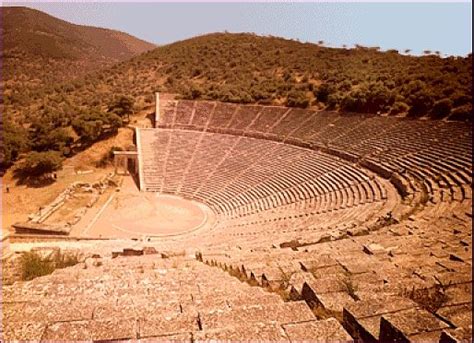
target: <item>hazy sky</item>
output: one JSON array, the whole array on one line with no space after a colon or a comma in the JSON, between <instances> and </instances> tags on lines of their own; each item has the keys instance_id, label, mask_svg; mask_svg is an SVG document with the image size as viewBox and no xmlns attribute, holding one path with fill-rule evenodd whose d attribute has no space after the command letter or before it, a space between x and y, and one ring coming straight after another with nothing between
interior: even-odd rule
<instances>
[{"instance_id":1,"label":"hazy sky","mask_svg":"<svg viewBox=\"0 0 474 343\"><path fill-rule=\"evenodd\" d=\"M206 33L226 30L230 32L252 32L297 39L313 42L322 40L331 46L352 45L356 43L367 46L378 46L384 49L394 48L399 50L410 49L415 53L420 53L426 49L452 55L465 55L472 51L471 40L471 2L445 3L408 3L403 3L33 3L24 4L65 20L75 23L117 29L157 44L164 44Z\"/></svg>"}]
</instances>

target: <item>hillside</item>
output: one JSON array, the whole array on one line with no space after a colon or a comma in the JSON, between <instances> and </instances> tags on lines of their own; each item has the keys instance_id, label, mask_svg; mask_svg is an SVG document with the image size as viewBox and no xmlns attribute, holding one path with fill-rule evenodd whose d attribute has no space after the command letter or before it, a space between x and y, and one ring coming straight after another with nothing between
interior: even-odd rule
<instances>
[{"instance_id":1,"label":"hillside","mask_svg":"<svg viewBox=\"0 0 474 343\"><path fill-rule=\"evenodd\" d=\"M72 24L36 10L24 7L1 7L2 23L1 33L3 40L2 58L3 62L3 79L6 83L5 91L6 95L18 96L20 101L23 95L18 93L29 93L30 90L47 85L52 85L57 82L66 81L142 53L155 47L154 45L118 31Z\"/></svg>"},{"instance_id":2,"label":"hillside","mask_svg":"<svg viewBox=\"0 0 474 343\"><path fill-rule=\"evenodd\" d=\"M374 48L357 47L353 49L331 48L274 37L262 37L251 34L230 34L218 33L198 37L160 47L97 73L88 75L82 82L76 82L74 91L63 91L58 94L79 99L87 95L91 100L107 103L111 94L124 93L137 97L149 95L155 90L181 94L186 98L197 98L218 100L230 102L271 104L304 107L311 106L330 107L359 112L410 112L414 117L431 113L437 101L446 99L451 101L451 109L470 103L472 84L472 56L442 58L436 55L417 57L399 54L396 50L381 52ZM449 112L438 115L443 118Z\"/></svg>"},{"instance_id":3,"label":"hillside","mask_svg":"<svg viewBox=\"0 0 474 343\"><path fill-rule=\"evenodd\" d=\"M328 48L320 45L273 37L263 37L252 34L216 33L193 38L157 48L104 69L86 75L71 82L52 84L37 90L21 94L21 99L6 93L5 101L8 117L17 124L11 131L18 138L18 130L33 123L34 132L29 141L46 141L50 143L29 147L35 150L50 149L56 150L70 142L72 127L79 137L92 137L98 139L99 134L90 134L97 122L117 125L117 118L110 118L109 110L119 94L128 95L134 102L135 110L140 110L152 104L154 91L174 93L185 99L208 99L240 103L252 103L333 109L342 111L396 115L406 115L416 118L425 116L436 119L471 120L472 56L443 58L432 54L420 57L401 54L395 50L382 52L375 48L358 47L353 49L339 48ZM69 131L50 133L59 128L68 128ZM60 138L63 142L59 145L55 140Z\"/></svg>"}]
</instances>

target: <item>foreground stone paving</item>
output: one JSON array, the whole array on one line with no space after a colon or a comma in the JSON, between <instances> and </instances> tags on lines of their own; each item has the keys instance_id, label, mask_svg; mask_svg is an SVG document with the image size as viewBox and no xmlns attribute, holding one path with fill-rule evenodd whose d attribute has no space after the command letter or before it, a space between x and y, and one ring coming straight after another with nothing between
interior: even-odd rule
<instances>
[{"instance_id":1,"label":"foreground stone paving","mask_svg":"<svg viewBox=\"0 0 474 343\"><path fill-rule=\"evenodd\" d=\"M259 287L252 287L222 272L191 259L180 257L165 259L156 254L133 257L100 258L68 268L56 271L51 275L3 287L2 310L2 339L7 341L22 340L126 340L130 339L196 341L215 339L248 340L253 339L287 341L294 340L309 340L317 336L350 341L350 336L335 319L317 320L305 301L284 302L279 295L267 292Z\"/></svg>"},{"instance_id":2,"label":"foreground stone paving","mask_svg":"<svg viewBox=\"0 0 474 343\"><path fill-rule=\"evenodd\" d=\"M2 340L86 340L201 341L218 340L405 342L471 342L472 335L472 124L441 121L406 120L401 118L348 115L290 109L229 105L211 102L177 101L162 107L157 128L137 130L140 171L138 177L143 191L171 194L206 205L216 217L212 224L201 230L171 237L147 236L70 241L65 240L36 242L23 238L10 246L13 254L6 264L10 283L18 278L15 267L21 252L35 250L47 255L51 249L80 256L80 264L31 281L3 285ZM316 119L307 126L301 116Z\"/></svg>"},{"instance_id":3,"label":"foreground stone paving","mask_svg":"<svg viewBox=\"0 0 474 343\"><path fill-rule=\"evenodd\" d=\"M467 225L471 214L462 206L457 206L448 214L440 214L438 219L423 220L424 210L418 214L414 224L397 224L388 226L371 233L367 232L333 241L282 249L271 247L253 248L199 249L196 258L206 264L225 271L241 280L278 293L285 299L294 301L305 300L318 319L332 317L338 320L353 339L360 339L365 342L425 342L447 342L470 341L472 337L472 236L471 227ZM430 207L426 211L434 211Z\"/></svg>"},{"instance_id":4,"label":"foreground stone paving","mask_svg":"<svg viewBox=\"0 0 474 343\"><path fill-rule=\"evenodd\" d=\"M125 340L132 339L201 341L212 340L251 340L294 341L309 340L383 342L401 341L426 342L463 342L472 340L472 212L467 202L443 203L426 205L402 222L383 225L341 227L339 234L307 244L297 241L279 246L273 243L279 236L278 229L270 235L241 235L223 243L218 232L200 237L185 237L145 242L125 240L25 243L22 250L38 249L44 253L60 249L64 252L84 254L85 262L69 268L55 271L52 275L3 287L2 310L2 339L7 340ZM250 224L257 233L260 224Z\"/></svg>"}]
</instances>

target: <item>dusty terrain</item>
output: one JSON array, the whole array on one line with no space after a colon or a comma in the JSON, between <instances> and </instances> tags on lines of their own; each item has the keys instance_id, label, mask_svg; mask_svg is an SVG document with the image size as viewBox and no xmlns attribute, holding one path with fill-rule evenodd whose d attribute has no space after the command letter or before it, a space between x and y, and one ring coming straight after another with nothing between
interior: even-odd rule
<instances>
[{"instance_id":1,"label":"dusty terrain","mask_svg":"<svg viewBox=\"0 0 474 343\"><path fill-rule=\"evenodd\" d=\"M125 149L132 144L132 139L133 131L129 128L122 128L117 135L108 139L95 144L71 158L65 160L62 170L57 172L57 180L53 183L46 186L35 188L17 184L17 180L13 176L13 168L9 169L2 179L2 231L7 233L9 227L16 222L27 221L28 215L39 210L39 207L46 205L52 201L67 187L72 183L76 181L91 182L97 181L113 170L111 165L104 168L96 168L96 162L114 146L122 147ZM7 185L9 189L9 193L6 192Z\"/></svg>"},{"instance_id":2,"label":"dusty terrain","mask_svg":"<svg viewBox=\"0 0 474 343\"><path fill-rule=\"evenodd\" d=\"M204 205L175 196L165 195L160 195L156 193L143 193L138 190L136 185L131 177L124 177L123 182L118 192L111 192L102 196L101 203L94 207L85 218L73 228L72 235L77 236L100 237L133 238L168 236L172 236L194 231L212 224L212 214Z\"/></svg>"}]
</instances>

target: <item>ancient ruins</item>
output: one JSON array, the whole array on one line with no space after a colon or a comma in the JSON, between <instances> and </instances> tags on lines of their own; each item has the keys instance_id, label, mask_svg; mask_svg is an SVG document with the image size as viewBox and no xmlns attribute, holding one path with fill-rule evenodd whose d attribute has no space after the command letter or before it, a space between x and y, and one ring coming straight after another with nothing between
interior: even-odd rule
<instances>
[{"instance_id":1,"label":"ancient ruins","mask_svg":"<svg viewBox=\"0 0 474 343\"><path fill-rule=\"evenodd\" d=\"M135 151L116 153L116 176L124 183L114 183L102 202L92 203L82 222L87 221L80 230L73 225L66 234L42 234L32 229L43 221L46 212L32 217L27 226L4 241L2 328L2 340L95 340L190 341L215 340L414 342L457 342L472 341L472 125L467 123L297 109L281 107L184 100L163 97L156 104L154 128L135 128ZM77 264L28 281L20 281L16 269L23 253L32 250L43 256L76 256ZM90 192L91 202L102 193L103 185L74 185L46 211L53 211L73 191L86 187Z\"/></svg>"}]
</instances>

